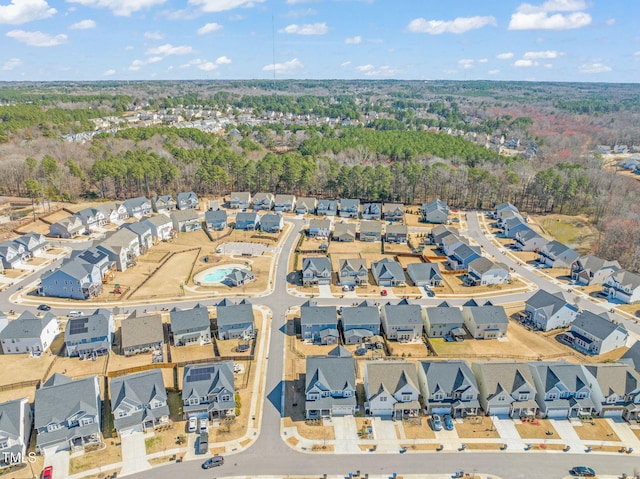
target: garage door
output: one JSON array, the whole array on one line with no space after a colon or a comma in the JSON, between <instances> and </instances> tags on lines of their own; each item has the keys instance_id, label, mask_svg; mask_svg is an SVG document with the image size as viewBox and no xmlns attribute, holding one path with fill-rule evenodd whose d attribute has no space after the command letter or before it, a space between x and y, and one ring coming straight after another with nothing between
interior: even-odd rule
<instances>
[{"instance_id":1,"label":"garage door","mask_svg":"<svg viewBox=\"0 0 640 479\"><path fill-rule=\"evenodd\" d=\"M618 418L622 417L623 410L608 410L604 412L604 417L611 418Z\"/></svg>"},{"instance_id":2,"label":"garage door","mask_svg":"<svg viewBox=\"0 0 640 479\"><path fill-rule=\"evenodd\" d=\"M451 412L451 408L449 407L435 407L431 409L431 413L434 414L450 414Z\"/></svg>"},{"instance_id":3,"label":"garage door","mask_svg":"<svg viewBox=\"0 0 640 479\"><path fill-rule=\"evenodd\" d=\"M491 407L490 413L488 414L499 416L508 416L510 412L510 407L508 406L503 406L501 407Z\"/></svg>"},{"instance_id":4,"label":"garage door","mask_svg":"<svg viewBox=\"0 0 640 479\"><path fill-rule=\"evenodd\" d=\"M353 415L353 408L348 406L344 406L346 407L334 407L332 411L332 415L337 416Z\"/></svg>"},{"instance_id":5,"label":"garage door","mask_svg":"<svg viewBox=\"0 0 640 479\"><path fill-rule=\"evenodd\" d=\"M547 411L547 417L550 418L557 419L562 418L566 418L567 416L567 411L565 410L551 410Z\"/></svg>"}]
</instances>

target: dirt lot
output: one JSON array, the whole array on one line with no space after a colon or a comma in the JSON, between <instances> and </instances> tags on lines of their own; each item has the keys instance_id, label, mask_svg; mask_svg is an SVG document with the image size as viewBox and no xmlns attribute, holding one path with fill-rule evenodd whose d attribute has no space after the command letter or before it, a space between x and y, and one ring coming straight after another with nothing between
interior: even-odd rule
<instances>
[{"instance_id":1,"label":"dirt lot","mask_svg":"<svg viewBox=\"0 0 640 479\"><path fill-rule=\"evenodd\" d=\"M108 356L103 356L97 357L95 361L91 360L81 360L76 357L63 357L57 356L49 373L49 377L55 373L64 374L74 378L85 377L104 374L106 370L108 360Z\"/></svg>"},{"instance_id":2,"label":"dirt lot","mask_svg":"<svg viewBox=\"0 0 640 479\"><path fill-rule=\"evenodd\" d=\"M486 416L476 416L474 417L465 417L462 421L456 420L455 424L455 428L460 438L498 438L500 437L490 417Z\"/></svg>"},{"instance_id":3,"label":"dirt lot","mask_svg":"<svg viewBox=\"0 0 640 479\"><path fill-rule=\"evenodd\" d=\"M427 358L430 355L426 345L421 341L418 343L402 343L390 340L387 343L390 355L396 357L418 358L423 359Z\"/></svg>"},{"instance_id":4,"label":"dirt lot","mask_svg":"<svg viewBox=\"0 0 640 479\"><path fill-rule=\"evenodd\" d=\"M332 255L336 254L349 255L354 258L354 254L381 254L381 244L378 242L362 242L357 240L353 242L344 242L332 241L329 246L328 252Z\"/></svg>"},{"instance_id":5,"label":"dirt lot","mask_svg":"<svg viewBox=\"0 0 640 479\"><path fill-rule=\"evenodd\" d=\"M573 216L554 214L540 216L536 216L532 218L543 230L547 235L552 237L581 253L590 252L592 248L593 241L595 240L597 232L589 223L588 219L584 216Z\"/></svg>"},{"instance_id":6,"label":"dirt lot","mask_svg":"<svg viewBox=\"0 0 640 479\"><path fill-rule=\"evenodd\" d=\"M605 419L594 419L593 422L582 421L582 426L573 427L575 431L582 441L588 440L597 441L620 441L620 438L615 433L611 427Z\"/></svg>"},{"instance_id":7,"label":"dirt lot","mask_svg":"<svg viewBox=\"0 0 640 479\"><path fill-rule=\"evenodd\" d=\"M426 418L421 418L422 424L416 424L406 421L403 422L402 425L406 439L435 439L435 433L429 426L427 422Z\"/></svg>"},{"instance_id":8,"label":"dirt lot","mask_svg":"<svg viewBox=\"0 0 640 479\"><path fill-rule=\"evenodd\" d=\"M516 424L515 426L521 438L526 439L560 439L560 437L552 426L550 421L545 419L537 419L533 422L524 422L520 424ZM547 434L548 432L552 432L552 434Z\"/></svg>"},{"instance_id":9,"label":"dirt lot","mask_svg":"<svg viewBox=\"0 0 640 479\"><path fill-rule=\"evenodd\" d=\"M171 356L172 362L182 362L191 360L208 359L214 360L215 356L213 346L212 344L202 346L198 344L191 345L176 347L171 346Z\"/></svg>"},{"instance_id":10,"label":"dirt lot","mask_svg":"<svg viewBox=\"0 0 640 479\"><path fill-rule=\"evenodd\" d=\"M31 357L27 354L6 354L0 355L0 370L5 371L11 371L11 374L4 374L0 375L0 386L4 385L13 384L20 381L42 380L45 373L50 365L56 357L48 351L44 353L41 357Z\"/></svg>"},{"instance_id":11,"label":"dirt lot","mask_svg":"<svg viewBox=\"0 0 640 479\"><path fill-rule=\"evenodd\" d=\"M318 421L311 423L307 423L304 421L295 421L286 415L284 418L284 427L296 427L300 435L305 438L312 440L335 440L335 435L333 426L326 426L322 425L322 421Z\"/></svg>"},{"instance_id":12,"label":"dirt lot","mask_svg":"<svg viewBox=\"0 0 640 479\"><path fill-rule=\"evenodd\" d=\"M448 294L467 295L471 297L475 295L486 293L503 294L509 291L522 289L526 287L525 283L517 279L513 278L510 283L505 284L482 286L473 286L471 287L464 284L464 274L443 274L443 287L438 289L443 294ZM440 270L444 271L443 266Z\"/></svg>"}]
</instances>

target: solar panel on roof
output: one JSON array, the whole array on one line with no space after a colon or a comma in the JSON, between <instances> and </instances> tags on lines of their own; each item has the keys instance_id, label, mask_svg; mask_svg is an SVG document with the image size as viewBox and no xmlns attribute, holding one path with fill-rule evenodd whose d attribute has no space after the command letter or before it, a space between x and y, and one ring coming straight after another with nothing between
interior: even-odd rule
<instances>
[{"instance_id":1,"label":"solar panel on roof","mask_svg":"<svg viewBox=\"0 0 640 479\"><path fill-rule=\"evenodd\" d=\"M70 328L70 334L75 334L86 333L88 330L87 323L89 318L77 318L72 320L71 319Z\"/></svg>"}]
</instances>

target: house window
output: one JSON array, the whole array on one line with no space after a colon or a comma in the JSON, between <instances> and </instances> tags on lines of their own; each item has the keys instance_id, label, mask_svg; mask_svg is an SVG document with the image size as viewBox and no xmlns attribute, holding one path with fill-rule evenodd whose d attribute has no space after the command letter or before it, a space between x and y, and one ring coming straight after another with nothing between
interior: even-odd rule
<instances>
[{"instance_id":1,"label":"house window","mask_svg":"<svg viewBox=\"0 0 640 479\"><path fill-rule=\"evenodd\" d=\"M385 402L387 401L387 397L386 396L382 396L381 398L380 396L380 402Z\"/></svg>"},{"instance_id":2,"label":"house window","mask_svg":"<svg viewBox=\"0 0 640 479\"><path fill-rule=\"evenodd\" d=\"M557 399L557 394L555 393L550 393L547 395L547 399L549 400L553 400Z\"/></svg>"},{"instance_id":3,"label":"house window","mask_svg":"<svg viewBox=\"0 0 640 479\"><path fill-rule=\"evenodd\" d=\"M518 395L518 401L524 401L528 400L529 397L528 393L522 393Z\"/></svg>"},{"instance_id":4,"label":"house window","mask_svg":"<svg viewBox=\"0 0 640 479\"><path fill-rule=\"evenodd\" d=\"M403 402L407 402L411 401L411 394L407 393L403 393L405 394L402 394L402 400Z\"/></svg>"},{"instance_id":5,"label":"house window","mask_svg":"<svg viewBox=\"0 0 640 479\"><path fill-rule=\"evenodd\" d=\"M443 395L441 393L437 393L433 395L433 400L438 401L442 401L443 399Z\"/></svg>"},{"instance_id":6,"label":"house window","mask_svg":"<svg viewBox=\"0 0 640 479\"><path fill-rule=\"evenodd\" d=\"M188 404L191 405L196 405L200 403L199 398L189 398L188 400Z\"/></svg>"},{"instance_id":7,"label":"house window","mask_svg":"<svg viewBox=\"0 0 640 479\"><path fill-rule=\"evenodd\" d=\"M94 422L93 419L93 417L85 417L87 418L83 418L80 422L80 425L83 426L91 424Z\"/></svg>"},{"instance_id":8,"label":"house window","mask_svg":"<svg viewBox=\"0 0 640 479\"><path fill-rule=\"evenodd\" d=\"M497 399L498 402L503 402L507 399L503 396L499 396Z\"/></svg>"},{"instance_id":9,"label":"house window","mask_svg":"<svg viewBox=\"0 0 640 479\"><path fill-rule=\"evenodd\" d=\"M230 401L230 395L226 394L221 396L221 401Z\"/></svg>"}]
</instances>

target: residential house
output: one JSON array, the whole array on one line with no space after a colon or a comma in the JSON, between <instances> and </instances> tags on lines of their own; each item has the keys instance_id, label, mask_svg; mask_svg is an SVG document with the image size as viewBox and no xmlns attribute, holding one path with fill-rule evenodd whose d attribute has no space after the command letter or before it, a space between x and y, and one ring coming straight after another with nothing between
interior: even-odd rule
<instances>
[{"instance_id":1,"label":"residential house","mask_svg":"<svg viewBox=\"0 0 640 479\"><path fill-rule=\"evenodd\" d=\"M631 365L622 363L606 363L602 364L587 364L583 365L592 393L592 398L599 416L611 418L623 418L630 421L637 421L640 409L640 376Z\"/></svg>"},{"instance_id":2,"label":"residential house","mask_svg":"<svg viewBox=\"0 0 640 479\"><path fill-rule=\"evenodd\" d=\"M220 201L216 199L217 200L209 200L208 202L208 206L207 210L214 211L220 210L221 209L220 205Z\"/></svg>"},{"instance_id":3,"label":"residential house","mask_svg":"<svg viewBox=\"0 0 640 479\"><path fill-rule=\"evenodd\" d=\"M179 210L171 213L170 217L175 231L182 232L190 232L197 231L202 229L202 223L197 212L192 209L188 209L184 210Z\"/></svg>"},{"instance_id":4,"label":"residential house","mask_svg":"<svg viewBox=\"0 0 640 479\"><path fill-rule=\"evenodd\" d=\"M163 214L155 216L143 220L142 223L150 226L153 242L156 244L161 241L167 241L173 237L173 221L167 216Z\"/></svg>"},{"instance_id":5,"label":"residential house","mask_svg":"<svg viewBox=\"0 0 640 479\"><path fill-rule=\"evenodd\" d=\"M326 257L307 257L309 258L304 258L302 268L302 281L304 286L311 285L327 285L331 284L331 278L332 274L331 261Z\"/></svg>"},{"instance_id":6,"label":"residential house","mask_svg":"<svg viewBox=\"0 0 640 479\"><path fill-rule=\"evenodd\" d=\"M402 244L407 243L408 235L408 227L403 224L391 224L386 227L385 238L385 242L389 243L393 243Z\"/></svg>"},{"instance_id":7,"label":"residential house","mask_svg":"<svg viewBox=\"0 0 640 479\"><path fill-rule=\"evenodd\" d=\"M571 268L572 264L581 256L577 252L565 245L555 240L552 240L540 249L538 262L552 268Z\"/></svg>"},{"instance_id":8,"label":"residential house","mask_svg":"<svg viewBox=\"0 0 640 479\"><path fill-rule=\"evenodd\" d=\"M147 198L141 196L139 197L128 199L123 202L123 204L127 211L129 217L134 217L140 220L142 217L151 215L152 211L151 204Z\"/></svg>"},{"instance_id":9,"label":"residential house","mask_svg":"<svg viewBox=\"0 0 640 479\"><path fill-rule=\"evenodd\" d=\"M129 356L145 352L162 351L165 341L164 330L160 314L154 315L138 314L135 310L126 319L121 322L121 344L122 354Z\"/></svg>"},{"instance_id":10,"label":"residential house","mask_svg":"<svg viewBox=\"0 0 640 479\"><path fill-rule=\"evenodd\" d=\"M234 385L233 360L211 363L185 366L183 375L182 392L183 410L185 418L192 417L204 417L210 419L222 419L226 417L236 417L235 389Z\"/></svg>"},{"instance_id":11,"label":"residential house","mask_svg":"<svg viewBox=\"0 0 640 479\"><path fill-rule=\"evenodd\" d=\"M161 369L153 369L129 375L113 378L110 383L111 409L114 419L114 426L121 437L136 432L144 432L169 424L170 411L168 404L168 396L165 386Z\"/></svg>"},{"instance_id":12,"label":"residential house","mask_svg":"<svg viewBox=\"0 0 640 479\"><path fill-rule=\"evenodd\" d=\"M274 204L273 209L277 212L291 212L295 211L296 202L296 198L294 195L286 194L276 194L274 200Z\"/></svg>"},{"instance_id":13,"label":"residential house","mask_svg":"<svg viewBox=\"0 0 640 479\"><path fill-rule=\"evenodd\" d=\"M48 271L42 274L38 290L38 294L42 296L66 298L84 300L95 297L100 295L102 290L102 282L103 276L98 266L86 262L80 259L77 258L73 259L66 259L59 268Z\"/></svg>"},{"instance_id":14,"label":"residential house","mask_svg":"<svg viewBox=\"0 0 640 479\"><path fill-rule=\"evenodd\" d=\"M635 341L631 346L620 359L619 361L632 366L636 371L640 373L640 341Z\"/></svg>"},{"instance_id":15,"label":"residential house","mask_svg":"<svg viewBox=\"0 0 640 479\"><path fill-rule=\"evenodd\" d=\"M466 244L461 244L453 250L448 257L449 259L448 263L451 269L458 271L467 270L471 262L476 259L481 257L481 250L479 246L470 246Z\"/></svg>"},{"instance_id":16,"label":"residential house","mask_svg":"<svg viewBox=\"0 0 640 479\"><path fill-rule=\"evenodd\" d=\"M381 241L382 237L382 223L378 221L362 221L360 224L360 232L359 237L360 241L367 242L377 242Z\"/></svg>"},{"instance_id":17,"label":"residential house","mask_svg":"<svg viewBox=\"0 0 640 479\"><path fill-rule=\"evenodd\" d=\"M420 287L440 287L443 280L438 263L412 263L407 266L407 274L415 286Z\"/></svg>"},{"instance_id":18,"label":"residential house","mask_svg":"<svg viewBox=\"0 0 640 479\"><path fill-rule=\"evenodd\" d=\"M367 341L374 336L380 336L380 314L377 306L368 301L364 301L357 306L351 307L343 307L342 310L340 322L345 344L349 345L354 344L360 344Z\"/></svg>"},{"instance_id":19,"label":"residential house","mask_svg":"<svg viewBox=\"0 0 640 479\"><path fill-rule=\"evenodd\" d=\"M365 414L378 417L400 419L418 417L421 409L419 399L420 391L416 367L413 362L397 361L364 361Z\"/></svg>"},{"instance_id":20,"label":"residential house","mask_svg":"<svg viewBox=\"0 0 640 479\"><path fill-rule=\"evenodd\" d=\"M249 231L253 231L258 229L260 225L260 216L255 212L239 212L236 216L236 221L235 228L241 230Z\"/></svg>"},{"instance_id":21,"label":"residential house","mask_svg":"<svg viewBox=\"0 0 640 479\"><path fill-rule=\"evenodd\" d=\"M340 217L347 218L359 218L360 203L360 199L341 199L339 202L339 213Z\"/></svg>"},{"instance_id":22,"label":"residential house","mask_svg":"<svg viewBox=\"0 0 640 479\"><path fill-rule=\"evenodd\" d=\"M394 305L390 303L385 304L381 310L381 321L382 327L388 340L395 340L399 342L412 342L419 341L422 335L424 323L424 312L420 305L409 303L408 299L403 299L398 304Z\"/></svg>"},{"instance_id":23,"label":"residential house","mask_svg":"<svg viewBox=\"0 0 640 479\"><path fill-rule=\"evenodd\" d=\"M314 302L307 301L300 307L300 314L301 334L304 341L311 342L324 345L337 344L339 340L337 312L335 306L319 306Z\"/></svg>"},{"instance_id":24,"label":"residential house","mask_svg":"<svg viewBox=\"0 0 640 479\"><path fill-rule=\"evenodd\" d=\"M317 206L317 216L336 216L338 213L338 200L319 199Z\"/></svg>"},{"instance_id":25,"label":"residential house","mask_svg":"<svg viewBox=\"0 0 640 479\"><path fill-rule=\"evenodd\" d=\"M97 228L104 226L107 222L107 218L104 211L100 208L85 208L75 213L73 216L79 218L81 222L84 226L86 231L93 231Z\"/></svg>"},{"instance_id":26,"label":"residential house","mask_svg":"<svg viewBox=\"0 0 640 479\"><path fill-rule=\"evenodd\" d=\"M78 250L72 251L69 260L77 260L91 265L95 265L98 269L103 282L113 278L113 274L116 270L116 266L114 262L110 261L106 253L95 247L90 247L83 250Z\"/></svg>"},{"instance_id":27,"label":"residential house","mask_svg":"<svg viewBox=\"0 0 640 479\"><path fill-rule=\"evenodd\" d=\"M584 369L582 365L565 362L538 362L530 363L530 367L536 392L536 401L539 407L541 417L557 419L584 416L591 416L595 410L595 405L591 397L592 391Z\"/></svg>"},{"instance_id":28,"label":"residential house","mask_svg":"<svg viewBox=\"0 0 640 479\"><path fill-rule=\"evenodd\" d=\"M236 287L245 285L254 280L255 280L255 276L253 272L249 270L242 268L232 268L225 278L222 283L232 287Z\"/></svg>"},{"instance_id":29,"label":"residential house","mask_svg":"<svg viewBox=\"0 0 640 479\"><path fill-rule=\"evenodd\" d=\"M274 204L274 195L271 193L265 193L259 192L254 195L253 200L253 207L254 211L258 211L262 210L269 211L273 208Z\"/></svg>"},{"instance_id":30,"label":"residential house","mask_svg":"<svg viewBox=\"0 0 640 479\"><path fill-rule=\"evenodd\" d=\"M428 243L439 247L443 246L442 242L445 237L452 235L459 238L459 232L456 228L443 225L439 225L431 229L431 230L428 234Z\"/></svg>"},{"instance_id":31,"label":"residential house","mask_svg":"<svg viewBox=\"0 0 640 479\"><path fill-rule=\"evenodd\" d=\"M136 259L141 255L141 250L138 235L125 227L107 235L107 236L96 248L107 254L109 260L115 262L118 271L123 271L136 264Z\"/></svg>"},{"instance_id":32,"label":"residential house","mask_svg":"<svg viewBox=\"0 0 640 479\"><path fill-rule=\"evenodd\" d=\"M620 264L616 261L610 261L599 258L593 255L582 255L571 264L571 278L576 284L583 285L600 285L604 284L608 277L620 269Z\"/></svg>"},{"instance_id":33,"label":"residential house","mask_svg":"<svg viewBox=\"0 0 640 479\"><path fill-rule=\"evenodd\" d=\"M462 314L466 328L474 339L493 339L505 337L508 327L508 319L503 307L484 304L483 306L463 306L462 310Z\"/></svg>"},{"instance_id":34,"label":"residential house","mask_svg":"<svg viewBox=\"0 0 640 479\"><path fill-rule=\"evenodd\" d=\"M129 218L129 214L124 204L120 203L109 202L109 203L100 204L99 208L103 211L108 223L115 224L119 224L123 221Z\"/></svg>"},{"instance_id":35,"label":"residential house","mask_svg":"<svg viewBox=\"0 0 640 479\"><path fill-rule=\"evenodd\" d=\"M635 273L624 269L621 269L614 272L604 281L602 293L607 296L610 300L617 300L629 304L640 301L640 274Z\"/></svg>"},{"instance_id":36,"label":"residential house","mask_svg":"<svg viewBox=\"0 0 640 479\"><path fill-rule=\"evenodd\" d=\"M506 219L502 224L503 234L505 238L515 239L518 232L530 229L523 218L519 215L515 215Z\"/></svg>"},{"instance_id":37,"label":"residential house","mask_svg":"<svg viewBox=\"0 0 640 479\"><path fill-rule=\"evenodd\" d=\"M453 307L446 302L438 306L425 308L424 317L424 328L426 333L429 338L456 337L462 337L466 335L464 328L464 321L461 310L457 307Z\"/></svg>"},{"instance_id":38,"label":"residential house","mask_svg":"<svg viewBox=\"0 0 640 479\"><path fill-rule=\"evenodd\" d=\"M74 380L64 375L56 373L35 391L34 412L35 410L34 427L37 433L36 452L40 454L69 450L75 451L82 450L88 446L96 446L102 442L101 435L101 401L99 379L95 376Z\"/></svg>"},{"instance_id":39,"label":"residential house","mask_svg":"<svg viewBox=\"0 0 640 479\"><path fill-rule=\"evenodd\" d=\"M493 361L473 362L472 368L477 381L480 405L487 415L508 416L513 418L532 417L536 416L538 409L536 398L537 392L529 363Z\"/></svg>"},{"instance_id":40,"label":"residential house","mask_svg":"<svg viewBox=\"0 0 640 479\"><path fill-rule=\"evenodd\" d=\"M601 154L610 154L611 152L611 147L608 145L596 145L596 147L594 149L595 152Z\"/></svg>"},{"instance_id":41,"label":"residential house","mask_svg":"<svg viewBox=\"0 0 640 479\"><path fill-rule=\"evenodd\" d=\"M406 285L404 272L400 263L384 257L382 260L372 263L371 270L376 285L383 287L393 287Z\"/></svg>"},{"instance_id":42,"label":"residential house","mask_svg":"<svg viewBox=\"0 0 640 479\"><path fill-rule=\"evenodd\" d=\"M23 461L27 459L27 455L29 443L33 422L32 411L27 397L13 400L0 403L0 467L4 467L14 465L16 461Z\"/></svg>"},{"instance_id":43,"label":"residential house","mask_svg":"<svg viewBox=\"0 0 640 479\"><path fill-rule=\"evenodd\" d=\"M250 208L251 204L251 196L250 192L233 192L230 194L229 209L237 209L243 211Z\"/></svg>"},{"instance_id":44,"label":"residential house","mask_svg":"<svg viewBox=\"0 0 640 479\"><path fill-rule=\"evenodd\" d=\"M46 240L45 236L38 233L31 232L26 234L25 234L14 240L15 243L19 244L24 246L26 252L32 257L40 257L45 252L49 249L49 244Z\"/></svg>"},{"instance_id":45,"label":"residential house","mask_svg":"<svg viewBox=\"0 0 640 479\"><path fill-rule=\"evenodd\" d=\"M78 357L82 359L87 359L109 354L115 333L115 321L112 313L105 309L97 309L94 313L88 316L69 318L65 329L64 340L66 351L66 355L70 357Z\"/></svg>"},{"instance_id":46,"label":"residential house","mask_svg":"<svg viewBox=\"0 0 640 479\"><path fill-rule=\"evenodd\" d=\"M509 267L502 263L498 262L494 262L485 257L479 257L470 262L468 266L468 271L464 280L467 285L472 286L485 286L490 285L505 284L510 281L510 274Z\"/></svg>"},{"instance_id":47,"label":"residential house","mask_svg":"<svg viewBox=\"0 0 640 479\"><path fill-rule=\"evenodd\" d=\"M305 384L305 417L309 420L328 418L335 416L354 416L358 408L356 393L356 376L355 361L349 352L341 346L337 346L325 356L307 356L306 361Z\"/></svg>"},{"instance_id":48,"label":"residential house","mask_svg":"<svg viewBox=\"0 0 640 479\"><path fill-rule=\"evenodd\" d=\"M575 319L579 312L578 307L568 302L562 292L550 293L540 288L535 294L525 301L525 312L527 316L527 321L537 330L548 331L569 326Z\"/></svg>"},{"instance_id":49,"label":"residential house","mask_svg":"<svg viewBox=\"0 0 640 479\"><path fill-rule=\"evenodd\" d=\"M364 203L362 206L362 220L382 220L382 203Z\"/></svg>"},{"instance_id":50,"label":"residential house","mask_svg":"<svg viewBox=\"0 0 640 479\"><path fill-rule=\"evenodd\" d=\"M207 210L204 214L205 223L207 230L212 231L219 231L225 229L227 226L227 211L219 209L217 210Z\"/></svg>"},{"instance_id":51,"label":"residential house","mask_svg":"<svg viewBox=\"0 0 640 479\"><path fill-rule=\"evenodd\" d=\"M198 304L192 308L183 310L175 307L169 312L171 334L173 345L177 347L195 344L203 345L211 343L211 322L209 318L208 307Z\"/></svg>"},{"instance_id":52,"label":"residential house","mask_svg":"<svg viewBox=\"0 0 640 479\"><path fill-rule=\"evenodd\" d=\"M469 242L467 238L453 234L446 234L441 236L439 246L445 256L451 255L455 249L463 244L469 246Z\"/></svg>"},{"instance_id":53,"label":"residential house","mask_svg":"<svg viewBox=\"0 0 640 479\"><path fill-rule=\"evenodd\" d=\"M508 202L504 202L496 206L493 213L495 219L497 220L504 219L511 214L520 214L518 208L512 204Z\"/></svg>"},{"instance_id":54,"label":"residential house","mask_svg":"<svg viewBox=\"0 0 640 479\"><path fill-rule=\"evenodd\" d=\"M628 146L626 145L614 145L613 149L613 153L616 154L627 154L628 152Z\"/></svg>"},{"instance_id":55,"label":"residential house","mask_svg":"<svg viewBox=\"0 0 640 479\"><path fill-rule=\"evenodd\" d=\"M308 231L309 237L316 238L329 238L330 233L331 229L331 221L327 219L326 220L316 219L311 219L309 222L309 229Z\"/></svg>"},{"instance_id":56,"label":"residential house","mask_svg":"<svg viewBox=\"0 0 640 479\"><path fill-rule=\"evenodd\" d=\"M564 334L564 340L575 349L583 353L593 355L604 354L615 349L625 346L628 336L628 332L624 326L619 322L620 318L606 312L599 315L587 310L583 310L574 320L571 324L571 329Z\"/></svg>"},{"instance_id":57,"label":"residential house","mask_svg":"<svg viewBox=\"0 0 640 479\"><path fill-rule=\"evenodd\" d=\"M177 206L177 202L172 195L160 195L152 198L152 208L154 212L168 214L168 212L175 210Z\"/></svg>"},{"instance_id":58,"label":"residential house","mask_svg":"<svg viewBox=\"0 0 640 479\"><path fill-rule=\"evenodd\" d=\"M334 231L332 237L334 241L343 242L354 242L356 238L356 225L352 223L336 223L334 226Z\"/></svg>"},{"instance_id":59,"label":"residential house","mask_svg":"<svg viewBox=\"0 0 640 479\"><path fill-rule=\"evenodd\" d=\"M369 273L366 259L358 258L352 258L346 259L344 258L339 260L339 267L338 274L339 284L342 286L364 286L368 285L368 279Z\"/></svg>"},{"instance_id":60,"label":"residential house","mask_svg":"<svg viewBox=\"0 0 640 479\"><path fill-rule=\"evenodd\" d=\"M223 340L243 338L244 339L251 339L255 337L254 315L252 305L245 298L238 303L225 299L216 306L216 320L218 335L218 339Z\"/></svg>"},{"instance_id":61,"label":"residential house","mask_svg":"<svg viewBox=\"0 0 640 479\"><path fill-rule=\"evenodd\" d=\"M269 233L280 233L284 227L284 220L282 214L278 213L267 213L261 217L260 222L260 228L262 232Z\"/></svg>"},{"instance_id":62,"label":"residential house","mask_svg":"<svg viewBox=\"0 0 640 479\"><path fill-rule=\"evenodd\" d=\"M384 203L383 208L383 218L385 221L402 222L404 218L404 205L397 203Z\"/></svg>"},{"instance_id":63,"label":"residential house","mask_svg":"<svg viewBox=\"0 0 640 479\"><path fill-rule=\"evenodd\" d=\"M60 332L56 316L48 312L39 317L34 315L29 311L24 311L19 317L9 323L0 333L0 342L4 354L16 354L29 353L34 356L38 356L47 350L55 338Z\"/></svg>"},{"instance_id":64,"label":"residential house","mask_svg":"<svg viewBox=\"0 0 640 479\"><path fill-rule=\"evenodd\" d=\"M197 195L192 191L188 192L181 192L177 194L176 199L176 207L180 210L195 209L199 209L199 200Z\"/></svg>"},{"instance_id":65,"label":"residential house","mask_svg":"<svg viewBox=\"0 0 640 479\"><path fill-rule=\"evenodd\" d=\"M50 225L49 228L49 236L57 238L63 238L68 239L77 237L85 233L86 229L81 220L78 216L70 216Z\"/></svg>"},{"instance_id":66,"label":"residential house","mask_svg":"<svg viewBox=\"0 0 640 479\"><path fill-rule=\"evenodd\" d=\"M30 259L31 255L26 249L25 245L17 242L14 240L8 240L0 243L0 258L3 269L19 269Z\"/></svg>"},{"instance_id":67,"label":"residential house","mask_svg":"<svg viewBox=\"0 0 640 479\"><path fill-rule=\"evenodd\" d=\"M8 318L6 314L4 312L0 311L0 331L2 331L8 324Z\"/></svg>"},{"instance_id":68,"label":"residential house","mask_svg":"<svg viewBox=\"0 0 640 479\"><path fill-rule=\"evenodd\" d=\"M521 229L516 232L514 240L514 249L520 251L537 252L546 245L550 241L528 227L527 228Z\"/></svg>"},{"instance_id":69,"label":"residential house","mask_svg":"<svg viewBox=\"0 0 640 479\"><path fill-rule=\"evenodd\" d=\"M477 414L479 409L478 392L478 387L475 376L466 361L420 361L418 365L418 382L427 414L449 414L455 417L463 417Z\"/></svg>"},{"instance_id":70,"label":"residential house","mask_svg":"<svg viewBox=\"0 0 640 479\"><path fill-rule=\"evenodd\" d=\"M434 224L447 224L449 221L448 216L449 218L450 209L447 204L439 199L435 199L428 203L422 204L420 211L422 215L422 221Z\"/></svg>"},{"instance_id":71,"label":"residential house","mask_svg":"<svg viewBox=\"0 0 640 479\"><path fill-rule=\"evenodd\" d=\"M316 208L318 203L316 198L306 197L301 197L296 199L296 210L295 210L297 214L315 214Z\"/></svg>"},{"instance_id":72,"label":"residential house","mask_svg":"<svg viewBox=\"0 0 640 479\"><path fill-rule=\"evenodd\" d=\"M141 254L145 254L154 244L154 239L151 225L145 221L137 221L139 222L127 223L123 227L133 232L138 236L138 240L140 247Z\"/></svg>"}]
</instances>

